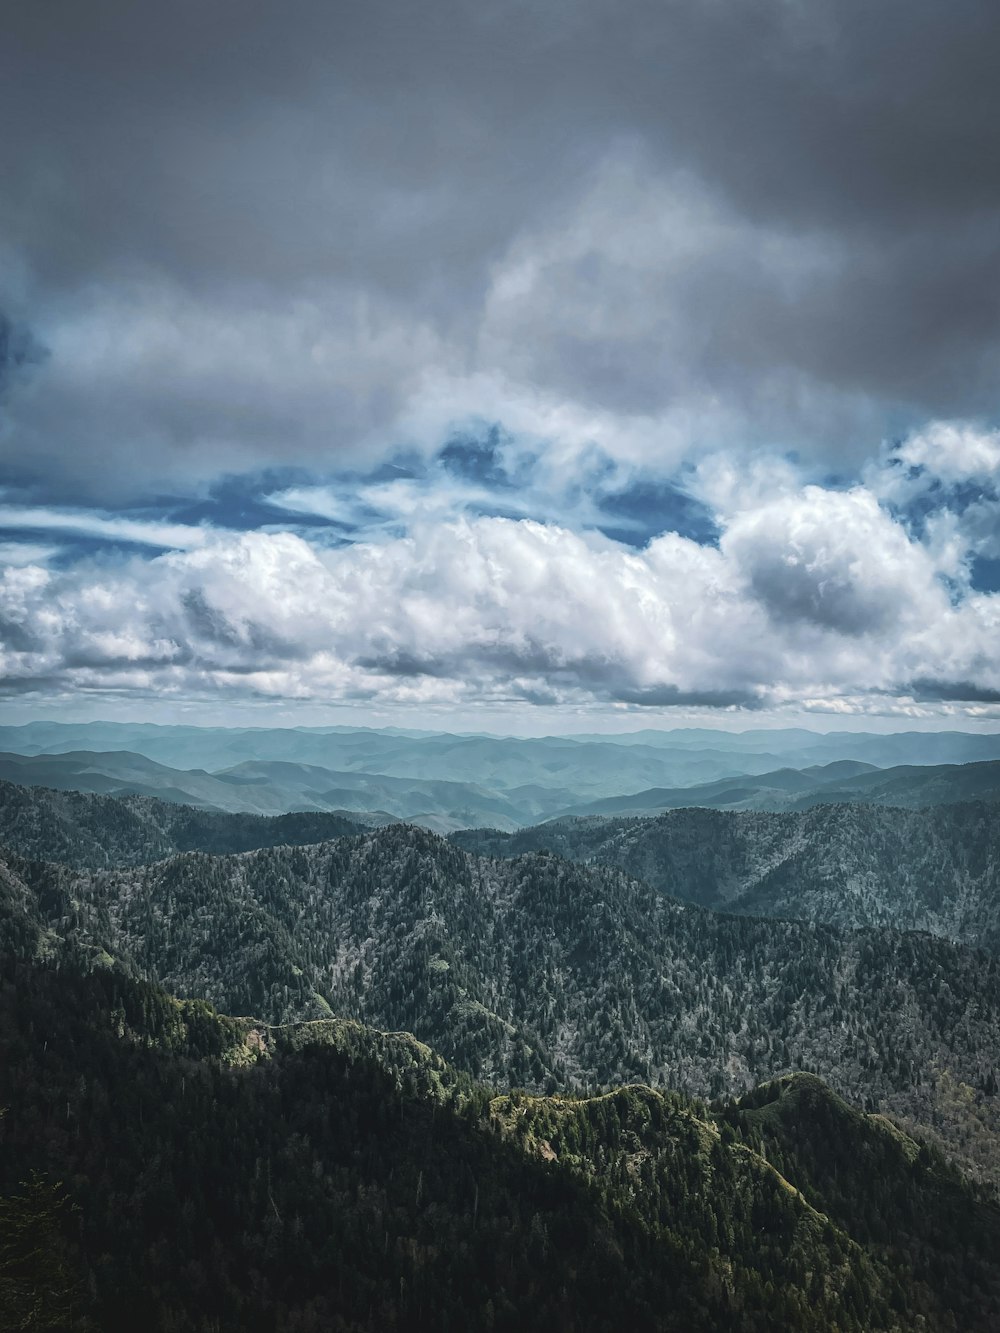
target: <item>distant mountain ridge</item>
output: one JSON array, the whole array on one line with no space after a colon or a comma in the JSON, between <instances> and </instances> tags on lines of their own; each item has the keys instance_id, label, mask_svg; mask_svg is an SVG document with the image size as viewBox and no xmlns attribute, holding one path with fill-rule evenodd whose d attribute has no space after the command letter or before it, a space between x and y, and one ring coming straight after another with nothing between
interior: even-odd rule
<instances>
[{"instance_id":1,"label":"distant mountain ridge","mask_svg":"<svg viewBox=\"0 0 1000 1333\"><path fill-rule=\"evenodd\" d=\"M799 770L785 768L761 775L726 778L713 783L673 789L658 788L586 803L564 811L565 816L652 815L666 810L697 807L736 810L801 810L820 804L863 802L914 808L974 799L1000 801L1000 761L985 761L954 765L925 766L907 765L882 770L855 760L843 760Z\"/></svg>"},{"instance_id":2,"label":"distant mountain ridge","mask_svg":"<svg viewBox=\"0 0 1000 1333\"><path fill-rule=\"evenodd\" d=\"M306 764L342 773L365 772L394 777L480 784L500 793L531 786L565 792L561 807L578 800L659 783L686 783L774 767L779 758L751 755L737 761L724 749L705 748L698 753L667 751L659 747L618 745L611 739L590 743L567 737L529 738L429 734L367 729L259 729L165 728L126 724L32 724L25 728L0 728L0 749L26 754L90 751L129 750L172 768L220 770L246 762L288 762Z\"/></svg>"},{"instance_id":3,"label":"distant mountain ridge","mask_svg":"<svg viewBox=\"0 0 1000 1333\"><path fill-rule=\"evenodd\" d=\"M267 846L304 844L359 834L371 827L395 822L393 817L380 811L370 814L334 812L302 812L270 816L224 812L140 796L112 796L96 793L23 786L0 780L0 845L27 858L56 861L81 868L96 869L146 864L181 852L198 851L220 854L253 850Z\"/></svg>"},{"instance_id":4,"label":"distant mountain ridge","mask_svg":"<svg viewBox=\"0 0 1000 1333\"><path fill-rule=\"evenodd\" d=\"M217 772L172 769L133 752L77 752L29 756L0 752L0 780L63 790L86 791L118 796L138 795L232 813L274 815L295 811L359 813L381 812L388 816L419 822L440 831L485 824L513 829L561 810L572 793L540 788L495 792L476 784L355 772L341 772L285 761L248 761Z\"/></svg>"},{"instance_id":5,"label":"distant mountain ridge","mask_svg":"<svg viewBox=\"0 0 1000 1333\"><path fill-rule=\"evenodd\" d=\"M840 732L823 733L797 729L765 729L736 733L702 728L590 736L510 737L348 727L306 728L156 726L151 724L34 722L21 727L0 727L0 750L28 755L77 751L130 751L174 769L217 772L243 763L277 761L306 764L340 773L364 772L392 777L470 783L500 795L529 787L565 793L566 798L534 813L537 819L591 800L657 787L678 788L789 768L800 770L846 759L880 766L957 764L1000 759L1000 734L945 732L881 734Z\"/></svg>"},{"instance_id":6,"label":"distant mountain ridge","mask_svg":"<svg viewBox=\"0 0 1000 1333\"><path fill-rule=\"evenodd\" d=\"M515 787L424 776L399 776L360 768L336 770L289 759L244 759L227 767L176 769L132 751L63 751L47 754L0 753L0 780L65 790L79 790L114 795L139 795L233 813L265 815L304 811L365 815L373 812L416 823L445 834L465 827L513 830L565 815L650 815L666 809L696 806L729 809L804 809L819 803L861 801L914 807L970 799L1000 800L1000 760L947 766L908 766L880 770L861 760L843 759L797 769L788 767L757 774L732 773L712 783L611 795L595 801L580 801L580 793L554 784L552 768L565 773L565 746L559 744L559 757L547 765L522 767L540 780ZM627 747L578 747L571 777L590 786L622 784L635 777L625 760L635 752ZM486 757L480 771L492 781L497 775ZM609 749L619 766L605 771Z\"/></svg>"}]
</instances>

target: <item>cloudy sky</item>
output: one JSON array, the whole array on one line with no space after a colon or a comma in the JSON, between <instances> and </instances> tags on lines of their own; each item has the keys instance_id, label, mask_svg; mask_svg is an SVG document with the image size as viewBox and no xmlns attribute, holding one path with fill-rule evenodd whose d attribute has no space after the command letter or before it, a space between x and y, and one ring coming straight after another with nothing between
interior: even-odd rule
<instances>
[{"instance_id":1,"label":"cloudy sky","mask_svg":"<svg viewBox=\"0 0 1000 1333\"><path fill-rule=\"evenodd\" d=\"M6 0L0 60L0 688L7 716L239 716L548 729L718 720L728 726L812 716L812 725L1000 725L1000 7L986 0L679 0L480 2L205 0Z\"/></svg>"}]
</instances>

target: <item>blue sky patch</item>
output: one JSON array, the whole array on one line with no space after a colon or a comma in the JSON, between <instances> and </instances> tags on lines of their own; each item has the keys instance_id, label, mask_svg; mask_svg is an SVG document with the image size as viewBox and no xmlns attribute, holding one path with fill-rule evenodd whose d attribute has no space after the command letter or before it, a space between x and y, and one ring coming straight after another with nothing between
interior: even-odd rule
<instances>
[{"instance_id":1,"label":"blue sky patch","mask_svg":"<svg viewBox=\"0 0 1000 1333\"><path fill-rule=\"evenodd\" d=\"M665 532L673 532L702 544L716 544L720 532L709 509L677 486L665 481L644 480L636 482L622 490L603 495L596 500L597 507L608 520L600 523L600 530L608 537L635 547L642 547L651 539Z\"/></svg>"},{"instance_id":2,"label":"blue sky patch","mask_svg":"<svg viewBox=\"0 0 1000 1333\"><path fill-rule=\"evenodd\" d=\"M970 572L970 582L973 590L983 593L993 593L1000 592L1000 558L990 558L978 556L972 560Z\"/></svg>"}]
</instances>

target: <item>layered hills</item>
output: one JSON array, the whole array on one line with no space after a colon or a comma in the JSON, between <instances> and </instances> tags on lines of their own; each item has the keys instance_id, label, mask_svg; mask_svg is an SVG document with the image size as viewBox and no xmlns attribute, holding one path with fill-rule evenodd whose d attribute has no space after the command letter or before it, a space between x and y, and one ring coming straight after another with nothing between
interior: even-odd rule
<instances>
[{"instance_id":1,"label":"layered hills","mask_svg":"<svg viewBox=\"0 0 1000 1333\"><path fill-rule=\"evenodd\" d=\"M950 765L1000 759L1000 735L951 731L884 734L840 731L825 733L799 728L761 728L739 732L716 729L681 728L618 733L521 738L480 734L464 735L393 728L331 727L209 727L100 722L68 723L38 721L22 726L0 727L0 749L28 755L81 751L133 751L172 768L226 769L245 761L280 760L342 770L362 769L396 775L480 782L490 773L489 785L505 788L536 782L569 788L607 787L633 791L651 785L690 785L738 774L759 774L785 767L799 769L850 759L882 768L904 765ZM621 787L622 776L632 779L630 787Z\"/></svg>"},{"instance_id":2,"label":"layered hills","mask_svg":"<svg viewBox=\"0 0 1000 1333\"><path fill-rule=\"evenodd\" d=\"M424 830L392 826L329 842L225 856L190 853L141 867L93 872L8 856L0 882L0 930L7 947L26 957L67 957L102 965L112 961L177 993L276 1023L334 1014L385 1029L409 1030L472 1076L549 1091L641 1081L704 1096L737 1093L788 1069L813 1070L860 1104L931 1122L935 1071L945 1068L972 1090L991 1087L1000 1037L1000 960L928 935L882 930L850 931L807 923L732 916L681 903L613 868L579 865L547 854L502 861L474 856Z\"/></svg>"},{"instance_id":3,"label":"layered hills","mask_svg":"<svg viewBox=\"0 0 1000 1333\"><path fill-rule=\"evenodd\" d=\"M0 1184L0 1326L233 1333L237 1330L531 1329L883 1333L977 1333L1000 1328L1000 1102L997 1092L1000 1022L995 805L946 803L919 811L855 802L782 813L681 809L653 818L568 818L510 832L473 828L446 838L382 815L310 810L270 817L131 795L1 785L0 796ZM873 770L835 759L837 782L864 780ZM249 787L261 774L243 760Z\"/></svg>"},{"instance_id":4,"label":"layered hills","mask_svg":"<svg viewBox=\"0 0 1000 1333\"><path fill-rule=\"evenodd\" d=\"M173 768L131 751L71 751L49 754L0 753L0 781L109 795L137 795L231 813L270 815L289 812L360 814L408 820L442 833L475 826L509 831L567 815L648 816L669 809L698 807L737 810L796 810L820 804L863 803L916 808L971 799L1000 801L1000 760L941 766L922 765L880 769L857 760L747 774L735 772L708 784L633 790L648 766L636 746L586 746L569 742L558 748L572 752L572 765L551 758L522 765L532 780L514 786L504 782L510 767L503 758L482 765L489 783L379 771L379 762L390 766L390 757L368 754L351 769L336 769L287 760L257 758L214 770ZM585 801L582 794L595 790L614 793Z\"/></svg>"},{"instance_id":5,"label":"layered hills","mask_svg":"<svg viewBox=\"0 0 1000 1333\"><path fill-rule=\"evenodd\" d=\"M79 752L47 756L0 754L0 780L55 789L114 795L138 795L225 812L270 815L289 812L362 813L409 819L443 831L482 824L513 829L563 809L573 793L532 789L501 794L475 784L334 770L284 761L249 761L216 772L172 769L140 755L127 751Z\"/></svg>"},{"instance_id":6,"label":"layered hills","mask_svg":"<svg viewBox=\"0 0 1000 1333\"><path fill-rule=\"evenodd\" d=\"M685 809L649 818L583 818L554 820L510 833L478 829L453 833L450 840L470 853L507 858L545 850L582 863L612 866L672 897L730 913L800 919L851 928L870 927L927 931L955 941L996 951L1000 946L1000 823L989 803L958 803L916 811L858 803L783 814ZM0 781L0 845L25 858L58 861L84 870L136 866L188 851L224 853L320 842L394 822L389 815L302 812L270 817L225 813L137 796L122 797L25 787Z\"/></svg>"},{"instance_id":7,"label":"layered hills","mask_svg":"<svg viewBox=\"0 0 1000 1333\"><path fill-rule=\"evenodd\" d=\"M28 787L0 780L0 844L27 856L91 868L142 864L192 849L217 853L244 851L268 846L316 842L361 832L365 827L395 822L390 815L329 812L297 812L275 816L229 813L142 796L117 797L81 791Z\"/></svg>"},{"instance_id":8,"label":"layered hills","mask_svg":"<svg viewBox=\"0 0 1000 1333\"><path fill-rule=\"evenodd\" d=\"M869 803L914 809L972 799L1000 801L1000 761L935 766L907 765L881 769L853 760L845 760L799 769L786 768L758 775L729 777L711 783L679 788L658 788L600 799L577 806L564 813L577 816L647 816L668 810L693 807L733 810L801 810L822 804Z\"/></svg>"}]
</instances>

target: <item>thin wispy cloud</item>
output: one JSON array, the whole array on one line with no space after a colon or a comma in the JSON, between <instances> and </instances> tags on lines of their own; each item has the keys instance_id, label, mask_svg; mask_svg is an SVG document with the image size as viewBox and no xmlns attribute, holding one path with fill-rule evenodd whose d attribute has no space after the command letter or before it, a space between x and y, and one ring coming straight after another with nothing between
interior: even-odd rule
<instances>
[{"instance_id":1,"label":"thin wispy cloud","mask_svg":"<svg viewBox=\"0 0 1000 1333\"><path fill-rule=\"evenodd\" d=\"M0 530L23 530L34 533L64 533L98 538L109 543L120 542L167 549L190 549L203 545L212 535L202 527L98 513L92 511L0 504Z\"/></svg>"}]
</instances>

